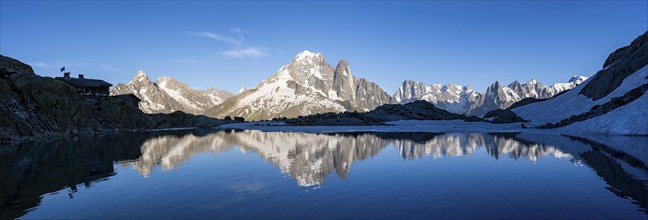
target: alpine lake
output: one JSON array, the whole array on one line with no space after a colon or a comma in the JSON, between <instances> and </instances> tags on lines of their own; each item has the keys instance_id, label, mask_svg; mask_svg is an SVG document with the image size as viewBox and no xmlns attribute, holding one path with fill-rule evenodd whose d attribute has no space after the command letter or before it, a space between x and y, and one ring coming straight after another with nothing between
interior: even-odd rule
<instances>
[{"instance_id":1,"label":"alpine lake","mask_svg":"<svg viewBox=\"0 0 648 220\"><path fill-rule=\"evenodd\" d=\"M0 219L149 219L170 218L193 219L411 219L648 219L648 137L599 137L587 138L550 134L504 133L335 133L265 132L253 130L200 130L119 133L0 145Z\"/></svg>"}]
</instances>

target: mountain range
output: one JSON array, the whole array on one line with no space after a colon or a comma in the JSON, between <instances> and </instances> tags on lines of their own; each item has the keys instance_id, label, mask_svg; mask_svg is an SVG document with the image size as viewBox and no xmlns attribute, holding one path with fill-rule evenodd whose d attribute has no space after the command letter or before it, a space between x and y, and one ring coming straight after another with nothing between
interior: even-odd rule
<instances>
[{"instance_id":1,"label":"mountain range","mask_svg":"<svg viewBox=\"0 0 648 220\"><path fill-rule=\"evenodd\" d=\"M556 129L566 133L575 132L632 135L648 135L648 93L648 31L630 44L611 53L599 71L589 79L574 76L569 82L547 86L532 80L523 84L516 82L504 86L497 82L490 86L484 94L473 91L468 86L448 85L430 85L406 80L394 97L390 96L374 83L352 76L348 61L342 60L334 69L321 54L304 51L256 87L234 94L216 89L196 90L172 78L162 76L153 83L143 71L139 71L128 84L119 84L111 90L111 96L90 96L78 93L78 88L58 79L36 75L30 66L12 58L0 56L0 117L0 142L17 138L43 137L53 134L76 134L118 130L207 126L211 128L228 122L212 118L181 113L205 114L213 117L242 116L249 120L254 120L312 115L300 118L317 121L328 117L328 124L342 124L344 116L348 119L360 119L376 124L374 119L397 120L451 120L462 118L470 122L477 121L499 123L525 122L523 127ZM487 118L458 116L452 112L480 115L490 109L507 108L500 111L490 111ZM320 114L316 113L351 111L340 114ZM429 100L412 102L417 99Z\"/></svg>"},{"instance_id":2,"label":"mountain range","mask_svg":"<svg viewBox=\"0 0 648 220\"><path fill-rule=\"evenodd\" d=\"M425 85L424 83L408 80L403 82L393 97L399 103L405 103L418 100L425 100L432 103L437 107L448 111L454 113L470 115L483 115L490 111L497 109L505 109L509 107L513 104L525 98L547 99L562 92L573 88L588 79L588 77L582 76L573 76L567 83L556 83L551 86L544 85L534 79L522 84L516 80L505 87L498 81L489 86L485 93L480 93L471 89L469 86L462 86L453 84L443 85L439 84Z\"/></svg>"},{"instance_id":3,"label":"mountain range","mask_svg":"<svg viewBox=\"0 0 648 220\"><path fill-rule=\"evenodd\" d=\"M226 99L233 95L226 91L213 88L206 90L194 90L184 83L180 82L173 78L164 76L160 77L154 82L150 80L144 71L140 70L128 84L118 84L110 90L110 95L119 95L132 93L141 100L139 107L144 113L169 113L177 111L181 111L194 114L201 114L206 110L215 106L221 103Z\"/></svg>"},{"instance_id":4,"label":"mountain range","mask_svg":"<svg viewBox=\"0 0 648 220\"><path fill-rule=\"evenodd\" d=\"M129 83L116 85L111 91L113 95L132 93L141 99L140 108L147 113L168 113L176 111L205 115L218 118L241 116L248 120L264 120L285 117L290 118L321 113L351 111L366 112L384 104L406 103L418 100L425 100L444 110L454 113L472 115L482 115L494 109L504 109L525 98L546 99L574 87L588 78L583 76L575 76L565 83L557 83L551 86L547 86L535 80L522 84L516 81L506 86L496 82L489 87L486 93L480 93L467 86L434 84L430 85L405 79L395 94L391 96L376 84L365 79L353 76L347 60L342 60L334 67L330 65L321 53L315 53L305 50L294 57L290 63L283 66L268 78L252 89L242 90L235 94L213 88L208 90L195 90L183 83L169 77L160 77L153 83L143 71L139 71Z\"/></svg>"}]
</instances>

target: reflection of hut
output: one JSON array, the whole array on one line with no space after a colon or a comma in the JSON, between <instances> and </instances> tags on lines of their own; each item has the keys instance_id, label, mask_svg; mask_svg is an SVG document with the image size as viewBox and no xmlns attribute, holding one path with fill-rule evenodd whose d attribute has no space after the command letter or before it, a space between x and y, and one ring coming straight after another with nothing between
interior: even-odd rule
<instances>
[{"instance_id":1,"label":"reflection of hut","mask_svg":"<svg viewBox=\"0 0 648 220\"><path fill-rule=\"evenodd\" d=\"M90 95L109 95L109 88L113 85L102 80L96 79L86 79L83 74L79 74L78 78L74 78L70 77L70 72L65 72L63 77L56 77L56 79L60 80L69 84L75 87L76 91L79 93Z\"/></svg>"}]
</instances>

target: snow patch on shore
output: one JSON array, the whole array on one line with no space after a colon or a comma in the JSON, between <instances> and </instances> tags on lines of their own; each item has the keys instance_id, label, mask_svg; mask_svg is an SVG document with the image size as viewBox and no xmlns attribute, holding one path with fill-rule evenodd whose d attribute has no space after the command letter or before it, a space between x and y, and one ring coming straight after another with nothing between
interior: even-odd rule
<instances>
[{"instance_id":1,"label":"snow patch on shore","mask_svg":"<svg viewBox=\"0 0 648 220\"><path fill-rule=\"evenodd\" d=\"M522 118L532 121L527 125L536 126L543 125L547 123L554 123L567 118L573 115L577 115L589 111L595 105L600 105L610 101L612 98L622 96L629 91L638 87L647 82L648 70L648 64L629 76L625 79L620 86L606 96L598 100L594 101L590 98L579 93L590 80L589 79L575 88L557 97L544 101L533 103L513 109L511 110Z\"/></svg>"}]
</instances>

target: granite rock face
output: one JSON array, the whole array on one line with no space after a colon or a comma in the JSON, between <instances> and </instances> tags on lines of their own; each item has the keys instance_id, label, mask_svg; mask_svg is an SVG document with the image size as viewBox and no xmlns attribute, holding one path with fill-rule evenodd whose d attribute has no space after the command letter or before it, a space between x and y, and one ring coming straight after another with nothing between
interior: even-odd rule
<instances>
[{"instance_id":1,"label":"granite rock face","mask_svg":"<svg viewBox=\"0 0 648 220\"><path fill-rule=\"evenodd\" d=\"M579 93L591 98L597 100L606 96L620 86L624 79L646 65L648 65L648 31L633 41L630 45L618 49L609 55L602 68Z\"/></svg>"},{"instance_id":2,"label":"granite rock face","mask_svg":"<svg viewBox=\"0 0 648 220\"><path fill-rule=\"evenodd\" d=\"M97 123L93 116L91 108L85 102L82 96L76 93L72 87L61 81L46 77L41 77L34 74L20 73L12 74L8 79L0 79L0 88L2 92L0 99L0 110L1 115L0 126L2 131L14 135L29 136L48 131L55 132L67 132L90 131Z\"/></svg>"}]
</instances>

